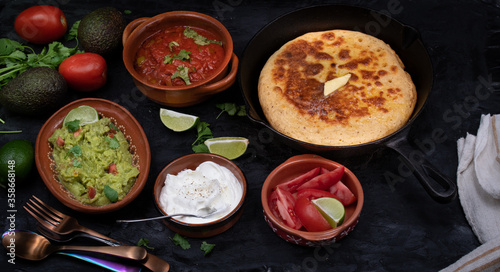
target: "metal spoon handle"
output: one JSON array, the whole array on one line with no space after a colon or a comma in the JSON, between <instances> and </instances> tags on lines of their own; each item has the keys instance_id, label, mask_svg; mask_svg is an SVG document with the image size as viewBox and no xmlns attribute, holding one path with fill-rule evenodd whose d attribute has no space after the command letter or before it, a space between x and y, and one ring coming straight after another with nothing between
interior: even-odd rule
<instances>
[{"instance_id":1,"label":"metal spoon handle","mask_svg":"<svg viewBox=\"0 0 500 272\"><path fill-rule=\"evenodd\" d=\"M116 220L116 222L121 223L125 223L138 222L154 220L160 219L169 218L177 216L195 217L202 218L207 217L208 215L200 216L202 215L186 214L174 214L172 215L165 215L156 217L140 219L124 220ZM212 214L208 214L210 215Z\"/></svg>"},{"instance_id":2,"label":"metal spoon handle","mask_svg":"<svg viewBox=\"0 0 500 272\"><path fill-rule=\"evenodd\" d=\"M107 254L108 255L120 257L137 261L141 261L146 259L148 254L144 248L136 246L121 246L117 247L109 246L78 246L65 245L61 246L54 247L54 251L81 251L99 253Z\"/></svg>"}]
</instances>

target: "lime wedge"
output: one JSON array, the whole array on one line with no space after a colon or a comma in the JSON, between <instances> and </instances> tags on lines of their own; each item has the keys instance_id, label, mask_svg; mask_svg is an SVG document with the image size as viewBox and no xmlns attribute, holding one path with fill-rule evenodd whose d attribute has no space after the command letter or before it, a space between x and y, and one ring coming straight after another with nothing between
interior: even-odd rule
<instances>
[{"instance_id":1,"label":"lime wedge","mask_svg":"<svg viewBox=\"0 0 500 272\"><path fill-rule=\"evenodd\" d=\"M333 228L337 227L343 223L345 215L345 209L342 203L338 200L334 198L328 197L324 197L311 200L314 205Z\"/></svg>"},{"instance_id":2,"label":"lime wedge","mask_svg":"<svg viewBox=\"0 0 500 272\"><path fill-rule=\"evenodd\" d=\"M81 126L99 121L99 117L98 113L95 108L86 105L82 105L71 110L70 111L65 117L63 121L63 126L65 126L67 122L70 122L75 120L79 120L79 125Z\"/></svg>"},{"instance_id":3,"label":"lime wedge","mask_svg":"<svg viewBox=\"0 0 500 272\"><path fill-rule=\"evenodd\" d=\"M199 117L170 110L162 108L160 110L160 117L163 124L168 128L176 132L180 132L188 130L194 127L198 121Z\"/></svg>"},{"instance_id":4,"label":"lime wedge","mask_svg":"<svg viewBox=\"0 0 500 272\"><path fill-rule=\"evenodd\" d=\"M249 143L248 139L241 137L220 137L216 138L212 138L205 141L204 143L208 148L210 153L216 154L225 157L230 160L235 159L239 157L244 154L246 150Z\"/></svg>"}]
</instances>

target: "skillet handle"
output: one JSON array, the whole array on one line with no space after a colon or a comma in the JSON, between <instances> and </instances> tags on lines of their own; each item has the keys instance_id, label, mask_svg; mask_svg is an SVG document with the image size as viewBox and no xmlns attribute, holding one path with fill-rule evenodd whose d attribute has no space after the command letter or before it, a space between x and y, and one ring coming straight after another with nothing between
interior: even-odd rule
<instances>
[{"instance_id":1,"label":"skillet handle","mask_svg":"<svg viewBox=\"0 0 500 272\"><path fill-rule=\"evenodd\" d=\"M456 184L447 177L442 174L425 159L421 156L419 154L423 155L421 151L416 149L410 145L405 137L394 140L386 143L386 146L397 152L403 159L405 163L413 173L430 196L436 201L440 203L448 203L455 199L457 195L457 189ZM414 158L418 156L418 159Z\"/></svg>"}]
</instances>

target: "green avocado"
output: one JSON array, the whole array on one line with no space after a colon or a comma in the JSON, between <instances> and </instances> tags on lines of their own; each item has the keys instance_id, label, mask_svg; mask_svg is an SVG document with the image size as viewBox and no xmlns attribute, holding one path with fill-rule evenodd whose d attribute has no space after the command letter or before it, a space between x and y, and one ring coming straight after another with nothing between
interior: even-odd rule
<instances>
[{"instance_id":1,"label":"green avocado","mask_svg":"<svg viewBox=\"0 0 500 272\"><path fill-rule=\"evenodd\" d=\"M121 12L112 7L103 7L93 11L83 17L79 24L77 37L80 44L85 51L99 54L105 56L117 50L121 44L123 32L126 26L126 22Z\"/></svg>"},{"instance_id":2,"label":"green avocado","mask_svg":"<svg viewBox=\"0 0 500 272\"><path fill-rule=\"evenodd\" d=\"M47 67L35 67L27 70L12 80L0 90L0 104L8 110L21 115L31 116L44 113L60 105L67 92L67 84L63 76L57 70Z\"/></svg>"}]
</instances>

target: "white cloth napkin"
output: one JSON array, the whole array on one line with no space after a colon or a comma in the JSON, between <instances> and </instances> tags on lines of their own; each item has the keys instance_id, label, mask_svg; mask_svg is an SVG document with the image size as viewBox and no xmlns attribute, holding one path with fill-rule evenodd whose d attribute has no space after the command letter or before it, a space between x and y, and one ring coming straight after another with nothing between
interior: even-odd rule
<instances>
[{"instance_id":1,"label":"white cloth napkin","mask_svg":"<svg viewBox=\"0 0 500 272\"><path fill-rule=\"evenodd\" d=\"M500 159L499 155L500 115L482 115L477 137L468 133L465 138L460 138L457 142L458 159L457 178L458 195L466 217L473 231L482 245L460 259L455 263L442 270L442 272L457 271L498 271L500 267Z\"/></svg>"}]
</instances>

